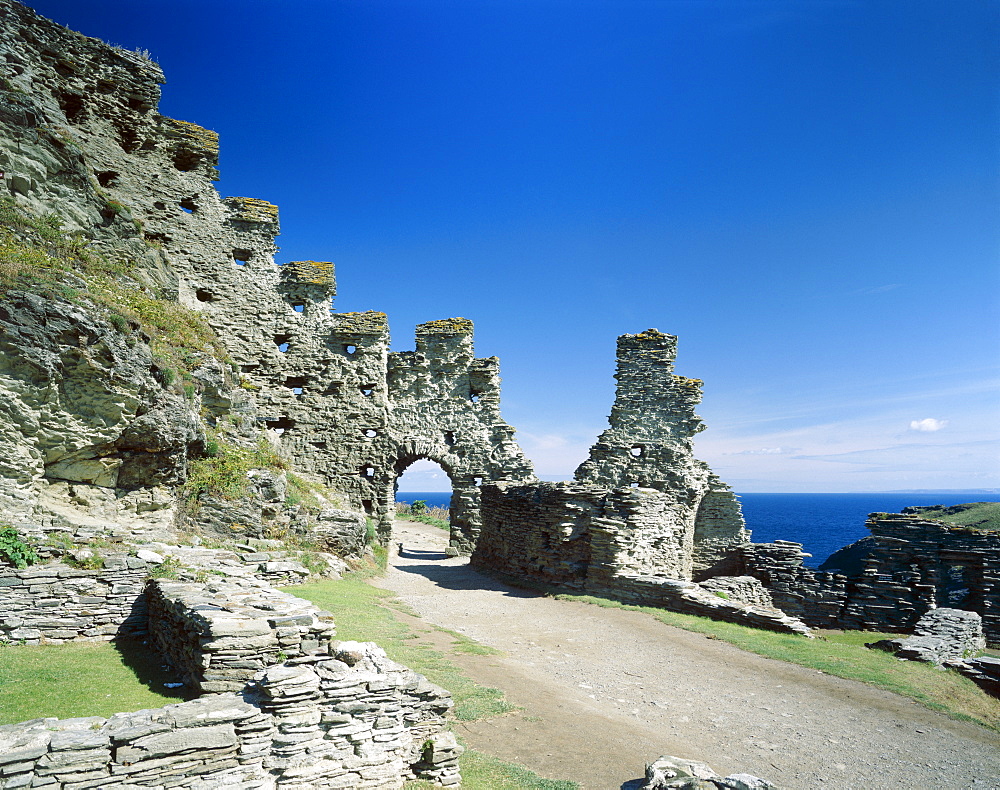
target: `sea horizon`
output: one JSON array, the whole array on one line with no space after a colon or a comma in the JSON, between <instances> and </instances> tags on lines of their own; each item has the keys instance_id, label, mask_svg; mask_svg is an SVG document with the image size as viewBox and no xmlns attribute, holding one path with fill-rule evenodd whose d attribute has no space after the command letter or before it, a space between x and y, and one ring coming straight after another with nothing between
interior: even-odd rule
<instances>
[{"instance_id":1,"label":"sea horizon","mask_svg":"<svg viewBox=\"0 0 1000 790\"><path fill-rule=\"evenodd\" d=\"M875 512L899 513L904 507L939 505L949 506L974 501L1000 501L1000 494L990 489L943 489L914 491L812 493L796 492L766 492L738 493L747 527L751 532L751 540L760 543L771 542L778 539L802 543L804 552L810 555L803 561L807 567L817 567L833 552L868 535L866 525L868 514ZM449 507L451 491L421 492L401 492L396 493L396 501L409 503L415 500L425 500L429 506ZM974 497L991 497L978 500Z\"/></svg>"}]
</instances>

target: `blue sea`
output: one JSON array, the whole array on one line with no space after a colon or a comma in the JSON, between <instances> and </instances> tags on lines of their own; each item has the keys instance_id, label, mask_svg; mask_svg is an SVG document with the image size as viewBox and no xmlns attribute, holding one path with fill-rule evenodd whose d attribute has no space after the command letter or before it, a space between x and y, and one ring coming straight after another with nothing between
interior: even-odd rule
<instances>
[{"instance_id":1,"label":"blue sea","mask_svg":"<svg viewBox=\"0 0 1000 790\"><path fill-rule=\"evenodd\" d=\"M749 493L740 495L744 515L754 542L769 542L778 538L802 543L804 551L813 555L804 561L807 566L816 567L836 550L867 535L865 523L870 512L899 512L903 507L926 505L951 505L974 501L997 501L1000 497L994 494L961 493L957 494L910 494L888 493L854 494L817 494ZM401 492L397 494L397 501L427 500L427 505L448 508L450 501L450 492Z\"/></svg>"}]
</instances>

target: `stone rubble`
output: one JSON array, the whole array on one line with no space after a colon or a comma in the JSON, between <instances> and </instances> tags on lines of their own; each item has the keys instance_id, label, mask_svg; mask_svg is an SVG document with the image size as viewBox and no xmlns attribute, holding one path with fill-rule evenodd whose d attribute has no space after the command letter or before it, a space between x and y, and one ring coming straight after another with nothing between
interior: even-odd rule
<instances>
[{"instance_id":1,"label":"stone rubble","mask_svg":"<svg viewBox=\"0 0 1000 790\"><path fill-rule=\"evenodd\" d=\"M931 610L921 617L910 636L867 643L867 647L894 653L898 658L935 664L939 666L954 662L962 662L966 659L974 656L987 647L980 616L974 612L942 607Z\"/></svg>"},{"instance_id":2,"label":"stone rubble","mask_svg":"<svg viewBox=\"0 0 1000 790\"><path fill-rule=\"evenodd\" d=\"M646 782L639 790L779 790L776 785L752 775L741 773L720 777L706 763L670 756L662 756L646 767Z\"/></svg>"}]
</instances>

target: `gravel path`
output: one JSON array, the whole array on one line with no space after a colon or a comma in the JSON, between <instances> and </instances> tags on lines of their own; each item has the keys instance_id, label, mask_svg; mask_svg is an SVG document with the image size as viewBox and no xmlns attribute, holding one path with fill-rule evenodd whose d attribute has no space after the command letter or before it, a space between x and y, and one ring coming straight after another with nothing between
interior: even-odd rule
<instances>
[{"instance_id":1,"label":"gravel path","mask_svg":"<svg viewBox=\"0 0 1000 790\"><path fill-rule=\"evenodd\" d=\"M457 727L472 747L527 765L543 776L575 780L588 790L617 790L643 774L644 764L665 753L703 761L723 775L735 772L753 773L791 790L969 789L1000 790L1000 737L976 725L953 721L896 695L811 670L749 654L720 641L664 625L643 614L551 599L506 586L469 568L467 558L445 558L446 533L419 523L396 523L395 539L405 547L379 585L395 592L427 622L457 631L503 651L503 656L458 656L457 660L478 682L502 688L521 713Z\"/></svg>"}]
</instances>

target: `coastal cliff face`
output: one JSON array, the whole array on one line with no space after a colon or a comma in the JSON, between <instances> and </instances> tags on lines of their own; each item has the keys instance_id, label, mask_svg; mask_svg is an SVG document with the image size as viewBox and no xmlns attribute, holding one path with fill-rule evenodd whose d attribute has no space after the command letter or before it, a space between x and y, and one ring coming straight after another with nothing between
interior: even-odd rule
<instances>
[{"instance_id":1,"label":"coastal cliff face","mask_svg":"<svg viewBox=\"0 0 1000 790\"><path fill-rule=\"evenodd\" d=\"M458 318L418 326L415 352L389 353L388 321L383 313L334 313L334 264L312 261L275 265L278 207L259 199L217 194L218 135L193 124L157 113L162 71L147 58L62 28L11 0L0 0L0 157L4 254L0 266L0 400L5 418L0 431L0 517L13 523L84 523L96 517L124 520L159 512L162 525L173 519L178 486L187 486L184 495L213 528L244 527L281 510L282 481L257 495L249 513L191 477L205 457L238 460L248 469L293 467L307 495L373 517L385 541L391 528L395 479L417 458L435 459L453 479L453 550L471 551L479 529L479 486L485 481L533 481L532 471L500 414L498 360L474 358L471 322Z\"/></svg>"}]
</instances>

